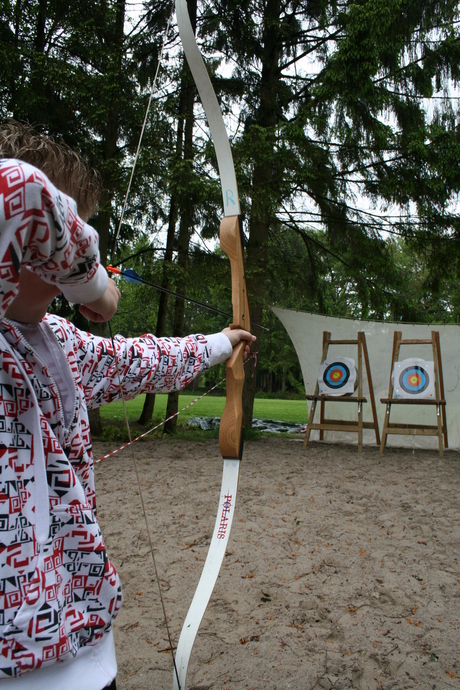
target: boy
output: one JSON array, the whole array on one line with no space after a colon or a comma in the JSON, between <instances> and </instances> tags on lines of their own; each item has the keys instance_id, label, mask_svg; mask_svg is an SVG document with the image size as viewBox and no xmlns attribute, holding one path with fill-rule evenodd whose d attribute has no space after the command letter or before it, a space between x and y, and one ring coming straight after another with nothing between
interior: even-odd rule
<instances>
[{"instance_id":1,"label":"boy","mask_svg":"<svg viewBox=\"0 0 460 690\"><path fill-rule=\"evenodd\" d=\"M139 393L182 388L203 370L228 358L234 346L244 338L247 352L255 337L240 329L226 329L220 334L158 339L149 334L135 339L115 338L115 357L111 341L78 330L65 319L45 313L51 300L61 291L68 300L79 303L81 314L94 321L108 321L116 311L120 293L99 262L97 233L84 221L96 210L99 191L98 178L73 151L15 122L0 127L0 538L0 689L77 690L115 689L116 663L111 626L122 604L121 588L115 568L107 556L96 516L93 463L87 410L120 397L118 371L124 398L133 397Z\"/></svg>"}]
</instances>

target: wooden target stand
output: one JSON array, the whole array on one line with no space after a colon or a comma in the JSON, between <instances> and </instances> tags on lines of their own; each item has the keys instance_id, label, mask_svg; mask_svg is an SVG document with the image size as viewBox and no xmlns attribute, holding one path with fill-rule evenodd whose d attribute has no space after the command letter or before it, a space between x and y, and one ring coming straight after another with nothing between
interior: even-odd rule
<instances>
[{"instance_id":1,"label":"wooden target stand","mask_svg":"<svg viewBox=\"0 0 460 690\"><path fill-rule=\"evenodd\" d=\"M306 395L306 399L312 402L305 434L304 446L307 446L310 438L311 430L320 430L319 440L324 440L324 431L337 431L354 432L358 434L358 451L363 452L363 429L371 429L375 430L376 444L380 445L379 429L369 360L365 336L364 332L358 332L356 340L332 340L330 332L324 331L321 364L326 359L330 345L357 345L357 368L359 379L356 394L339 396L319 394L319 387L317 382L314 395ZM356 421L330 419L326 418L326 402L355 403L358 407ZM366 422L363 418L363 404L367 402L367 398L363 396L362 390L363 386L363 358L365 366L369 390L369 396L372 409L373 421ZM314 423L315 414L318 401L320 404L320 422Z\"/></svg>"},{"instance_id":2,"label":"wooden target stand","mask_svg":"<svg viewBox=\"0 0 460 690\"><path fill-rule=\"evenodd\" d=\"M380 450L383 454L389 434L437 436L440 456L443 456L443 448L448 448L447 424L446 419L446 403L444 389L439 332L432 330L430 339L402 339L402 331L395 331L394 336L388 397L380 399L386 406ZM402 345L432 345L434 372L435 398L394 398L394 386L392 376L395 362L399 361L400 349ZM436 407L436 424L406 424L390 422L390 414L392 405L414 405L425 406L430 405Z\"/></svg>"}]
</instances>

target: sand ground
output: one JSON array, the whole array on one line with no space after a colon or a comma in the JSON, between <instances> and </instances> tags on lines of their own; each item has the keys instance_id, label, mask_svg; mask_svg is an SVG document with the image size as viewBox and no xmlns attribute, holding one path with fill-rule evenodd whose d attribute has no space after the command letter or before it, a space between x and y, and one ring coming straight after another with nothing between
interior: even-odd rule
<instances>
[{"instance_id":1,"label":"sand ground","mask_svg":"<svg viewBox=\"0 0 460 690\"><path fill-rule=\"evenodd\" d=\"M234 522L227 554L192 652L187 677L187 689L270 690L370 689L375 688L460 689L460 452L448 450L442 459L436 451L388 448L382 456L377 447L366 447L361 455L355 446L313 442L305 449L301 440L267 437L245 444ZM117 682L121 690L160 690L172 688L173 667L141 501L144 501L173 647L177 642L182 624L199 578L214 524L223 466L217 441L192 442L164 439L144 441L96 465L98 509L108 551L120 574L126 601L116 622L115 635L119 667ZM95 443L95 458L110 450L107 444Z\"/></svg>"}]
</instances>

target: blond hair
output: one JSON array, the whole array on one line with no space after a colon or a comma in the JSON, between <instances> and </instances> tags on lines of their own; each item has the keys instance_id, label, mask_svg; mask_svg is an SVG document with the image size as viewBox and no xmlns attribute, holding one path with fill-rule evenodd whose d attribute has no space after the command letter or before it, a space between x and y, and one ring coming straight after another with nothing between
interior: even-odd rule
<instances>
[{"instance_id":1,"label":"blond hair","mask_svg":"<svg viewBox=\"0 0 460 690\"><path fill-rule=\"evenodd\" d=\"M52 137L39 133L29 124L10 120L0 126L0 158L12 158L28 162L42 171L59 190L72 197L77 203L79 214L87 219L96 213L102 190L100 175L78 154L63 142L56 142Z\"/></svg>"}]
</instances>

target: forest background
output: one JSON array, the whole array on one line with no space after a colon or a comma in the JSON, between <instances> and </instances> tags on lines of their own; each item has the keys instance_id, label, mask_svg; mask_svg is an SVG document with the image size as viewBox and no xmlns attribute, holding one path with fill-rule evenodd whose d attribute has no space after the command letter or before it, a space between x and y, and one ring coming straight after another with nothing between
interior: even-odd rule
<instances>
[{"instance_id":1,"label":"forest background","mask_svg":"<svg viewBox=\"0 0 460 690\"><path fill-rule=\"evenodd\" d=\"M246 267L252 321L268 327L270 332L254 330L258 338L257 368L252 361L243 394L246 423L251 425L254 395L304 396L303 383L297 356L283 327L270 310L270 305L345 317L431 323L457 323L460 315L460 227L458 211L460 141L458 91L460 57L459 2L448 0L244 0L188 0L189 12L229 130L241 197L246 245ZM102 262L136 270L145 280L231 313L230 264L218 247L221 195L213 145L191 75L184 63L171 1L129 3L124 0L0 0L0 119L26 121L80 151L101 174L105 191L97 217L91 221L100 234ZM128 336L148 332L169 336L221 330L230 320L144 285L119 282L123 297L111 328ZM57 299L54 309L87 329L73 306ZM149 102L149 108L130 193L125 196ZM222 378L222 372L211 370L198 383L206 389ZM153 412L154 396L147 396L140 422L148 424ZM178 395L169 395L168 416L177 409ZM154 83L164 39L163 58Z\"/></svg>"}]
</instances>

